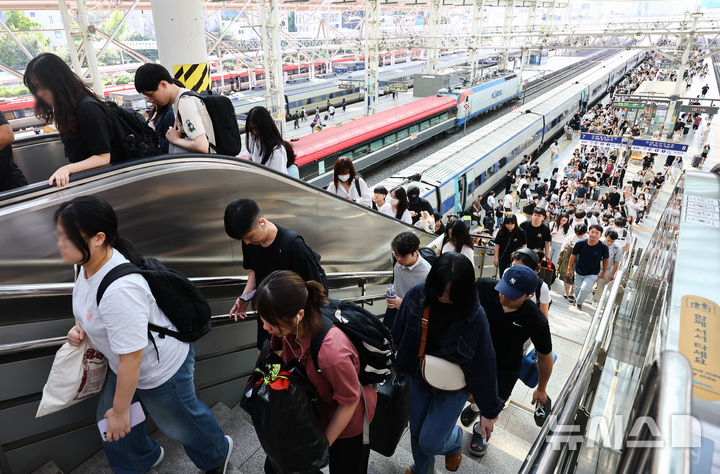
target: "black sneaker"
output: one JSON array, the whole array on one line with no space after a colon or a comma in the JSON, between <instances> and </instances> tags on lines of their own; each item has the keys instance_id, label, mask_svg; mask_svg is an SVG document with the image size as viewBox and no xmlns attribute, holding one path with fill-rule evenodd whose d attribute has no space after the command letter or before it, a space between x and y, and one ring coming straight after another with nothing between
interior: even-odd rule
<instances>
[{"instance_id":1,"label":"black sneaker","mask_svg":"<svg viewBox=\"0 0 720 474\"><path fill-rule=\"evenodd\" d=\"M575 297L572 295L571 295L567 297L568 301L572 304L576 303L575 302Z\"/></svg>"},{"instance_id":2,"label":"black sneaker","mask_svg":"<svg viewBox=\"0 0 720 474\"><path fill-rule=\"evenodd\" d=\"M577 306L578 311L582 311L582 305L580 304L575 305Z\"/></svg>"},{"instance_id":3,"label":"black sneaker","mask_svg":"<svg viewBox=\"0 0 720 474\"><path fill-rule=\"evenodd\" d=\"M228 450L225 458L223 464L212 470L206 471L206 473L211 474L225 474L227 470L228 463L233 449L233 441L231 437L225 434L225 439L227 440L228 446Z\"/></svg>"},{"instance_id":4,"label":"black sneaker","mask_svg":"<svg viewBox=\"0 0 720 474\"><path fill-rule=\"evenodd\" d=\"M473 433L469 450L470 454L477 457L481 457L485 455L487 451L488 446L487 442L481 434L474 430L473 429Z\"/></svg>"},{"instance_id":5,"label":"black sneaker","mask_svg":"<svg viewBox=\"0 0 720 474\"><path fill-rule=\"evenodd\" d=\"M475 421L480 414L480 412L472 409L471 405L469 405L463 409L460 416L460 420L464 427L469 427Z\"/></svg>"}]
</instances>

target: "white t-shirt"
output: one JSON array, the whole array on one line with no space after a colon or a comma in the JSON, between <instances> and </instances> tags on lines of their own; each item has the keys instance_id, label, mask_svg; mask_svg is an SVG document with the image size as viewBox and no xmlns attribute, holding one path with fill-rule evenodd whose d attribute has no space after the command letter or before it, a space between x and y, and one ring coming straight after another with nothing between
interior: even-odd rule
<instances>
[{"instance_id":1,"label":"white t-shirt","mask_svg":"<svg viewBox=\"0 0 720 474\"><path fill-rule=\"evenodd\" d=\"M181 87L173 104L175 121L179 123L179 116L182 120L181 127L182 131L188 139L193 140L199 136L206 135L210 144L215 144L215 137L211 119L204 104L201 99L193 96L186 96L181 98L182 94L190 91ZM189 151L170 143L170 153L186 153ZM215 153L211 146L208 153Z\"/></svg>"},{"instance_id":2,"label":"white t-shirt","mask_svg":"<svg viewBox=\"0 0 720 474\"><path fill-rule=\"evenodd\" d=\"M356 203L370 207L372 203L372 196L366 183L362 178L356 178L358 181L360 192L359 194L355 182L351 182L348 190L347 191L341 182L336 189L334 181L330 182L326 190L343 198L352 197Z\"/></svg>"},{"instance_id":3,"label":"white t-shirt","mask_svg":"<svg viewBox=\"0 0 720 474\"><path fill-rule=\"evenodd\" d=\"M383 206L380 207L379 212L380 212L393 218L396 218L396 213L394 212L390 203L386 202ZM406 209L399 220L408 224L412 224L412 218L408 210Z\"/></svg>"},{"instance_id":4,"label":"white t-shirt","mask_svg":"<svg viewBox=\"0 0 720 474\"><path fill-rule=\"evenodd\" d=\"M464 244L460 253L465 256L474 264L474 250ZM441 249L441 254L449 252L455 252L455 248L451 242L447 242Z\"/></svg>"},{"instance_id":5,"label":"white t-shirt","mask_svg":"<svg viewBox=\"0 0 720 474\"><path fill-rule=\"evenodd\" d=\"M159 362L155 348L147 335L149 322L161 327L177 330L157 305L145 279L140 274L133 274L122 277L110 284L103 296L99 308L96 303L97 291L102 280L111 269L129 261L118 251L113 249L111 258L89 279L85 277L84 269L81 269L73 291L73 312L77 321L98 350L107 357L111 371L117 373L121 354L129 354L144 348L137 389L150 389L160 386L172 377L188 357L189 344L170 337L160 338L157 334L153 334L159 355Z\"/></svg>"},{"instance_id":6,"label":"white t-shirt","mask_svg":"<svg viewBox=\"0 0 720 474\"><path fill-rule=\"evenodd\" d=\"M282 173L287 174L287 152L284 146L277 145L273 150L268 160L264 165L267 167ZM248 148L252 161L253 161L261 165L263 157L261 151L260 141L251 136Z\"/></svg>"}]
</instances>

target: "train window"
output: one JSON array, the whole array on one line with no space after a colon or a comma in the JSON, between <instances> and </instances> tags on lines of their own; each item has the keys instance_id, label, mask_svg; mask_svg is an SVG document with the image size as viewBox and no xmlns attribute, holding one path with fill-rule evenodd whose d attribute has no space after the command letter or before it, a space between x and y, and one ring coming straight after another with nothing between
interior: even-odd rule
<instances>
[{"instance_id":1,"label":"train window","mask_svg":"<svg viewBox=\"0 0 720 474\"><path fill-rule=\"evenodd\" d=\"M365 145L353 150L353 159L357 159L362 157L368 154L369 152L369 145Z\"/></svg>"},{"instance_id":2,"label":"train window","mask_svg":"<svg viewBox=\"0 0 720 474\"><path fill-rule=\"evenodd\" d=\"M507 157L502 157L499 161L499 166L500 168L504 167L507 163Z\"/></svg>"},{"instance_id":3,"label":"train window","mask_svg":"<svg viewBox=\"0 0 720 474\"><path fill-rule=\"evenodd\" d=\"M381 139L380 139L373 141L370 145L370 152L374 152L380 149L383 145L383 140Z\"/></svg>"},{"instance_id":4,"label":"train window","mask_svg":"<svg viewBox=\"0 0 720 474\"><path fill-rule=\"evenodd\" d=\"M384 145L389 145L395 142L396 140L396 133L395 135L394 133L384 137L383 141Z\"/></svg>"},{"instance_id":5,"label":"train window","mask_svg":"<svg viewBox=\"0 0 720 474\"><path fill-rule=\"evenodd\" d=\"M397 139L400 140L405 138L408 137L409 133L409 132L408 128L406 128L399 130L397 133Z\"/></svg>"},{"instance_id":6,"label":"train window","mask_svg":"<svg viewBox=\"0 0 720 474\"><path fill-rule=\"evenodd\" d=\"M492 176L494 173L494 169L493 167L489 167L486 171L486 176Z\"/></svg>"},{"instance_id":7,"label":"train window","mask_svg":"<svg viewBox=\"0 0 720 474\"><path fill-rule=\"evenodd\" d=\"M479 185L480 185L482 180L480 175L478 175L475 179L474 181L476 189Z\"/></svg>"},{"instance_id":8,"label":"train window","mask_svg":"<svg viewBox=\"0 0 720 474\"><path fill-rule=\"evenodd\" d=\"M418 132L419 130L419 125L417 124L410 126L409 131L410 134L413 134Z\"/></svg>"},{"instance_id":9,"label":"train window","mask_svg":"<svg viewBox=\"0 0 720 474\"><path fill-rule=\"evenodd\" d=\"M420 123L420 130L426 130L428 127L429 129L430 124L429 120L425 120Z\"/></svg>"}]
</instances>

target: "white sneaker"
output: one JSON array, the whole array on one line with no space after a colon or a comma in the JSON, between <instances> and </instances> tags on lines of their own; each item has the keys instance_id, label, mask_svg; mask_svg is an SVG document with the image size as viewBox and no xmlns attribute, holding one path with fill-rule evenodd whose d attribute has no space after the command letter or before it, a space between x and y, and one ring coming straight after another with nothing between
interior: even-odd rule
<instances>
[{"instance_id":1,"label":"white sneaker","mask_svg":"<svg viewBox=\"0 0 720 474\"><path fill-rule=\"evenodd\" d=\"M164 459L165 451L164 453L164 449L161 445L160 450L160 454L158 458L155 462L151 467L151 469L156 467L161 464Z\"/></svg>"}]
</instances>

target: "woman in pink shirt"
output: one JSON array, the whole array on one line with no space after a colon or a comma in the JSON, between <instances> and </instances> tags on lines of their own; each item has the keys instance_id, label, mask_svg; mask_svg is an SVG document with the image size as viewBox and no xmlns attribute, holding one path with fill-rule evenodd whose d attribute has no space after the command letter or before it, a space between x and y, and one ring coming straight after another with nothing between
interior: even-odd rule
<instances>
[{"instance_id":1,"label":"woman in pink shirt","mask_svg":"<svg viewBox=\"0 0 720 474\"><path fill-rule=\"evenodd\" d=\"M358 377L360 366L358 352L343 331L333 325L327 333L318 353L318 369L313 363L310 347L312 337L321 329L322 317L321 308L328 303L321 283L313 281L306 282L297 274L290 271L275 271L266 278L257 291L254 301L265 330L272 336L270 343L272 350L281 350L284 362L298 359L318 392L318 407L325 426L325 432L330 448L330 474L366 474L369 455L369 445L363 445L362 434L366 405L368 412L368 420L372 421L378 395L371 386L361 386ZM265 469L268 473L274 472L266 460Z\"/></svg>"}]
</instances>

